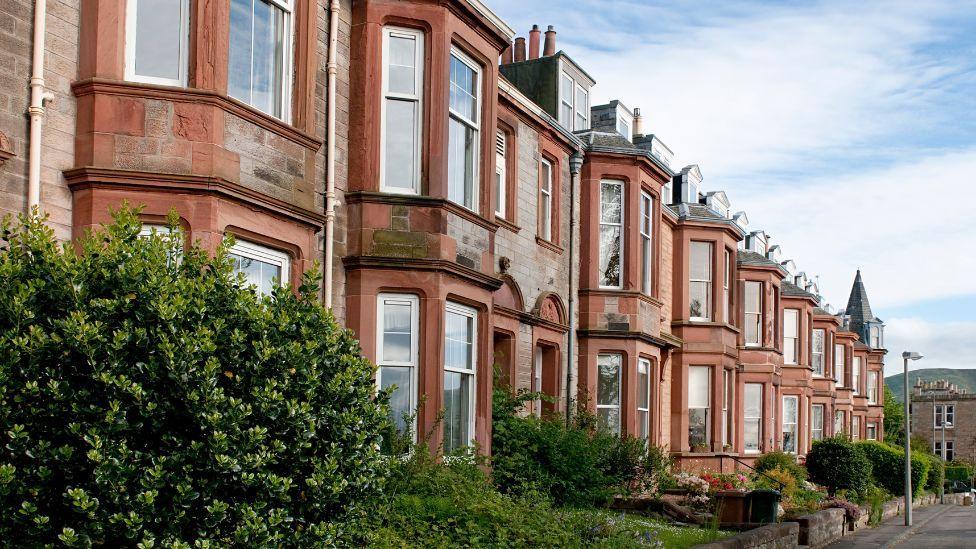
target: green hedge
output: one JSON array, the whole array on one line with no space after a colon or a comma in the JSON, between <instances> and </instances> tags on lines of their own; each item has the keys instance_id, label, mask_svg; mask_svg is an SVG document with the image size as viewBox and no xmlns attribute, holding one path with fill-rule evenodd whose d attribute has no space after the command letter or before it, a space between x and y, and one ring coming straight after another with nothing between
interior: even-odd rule
<instances>
[{"instance_id":1,"label":"green hedge","mask_svg":"<svg viewBox=\"0 0 976 549\"><path fill-rule=\"evenodd\" d=\"M964 464L959 464L951 463L945 466L945 476L947 480L967 481L966 482L971 480L973 476L973 469L971 466Z\"/></svg>"},{"instance_id":2,"label":"green hedge","mask_svg":"<svg viewBox=\"0 0 976 549\"><path fill-rule=\"evenodd\" d=\"M928 475L924 487L926 491L937 493L941 490L944 483L945 475L945 464L941 458L930 454L919 454L923 459L928 462L929 468Z\"/></svg>"},{"instance_id":3,"label":"green hedge","mask_svg":"<svg viewBox=\"0 0 976 549\"><path fill-rule=\"evenodd\" d=\"M860 441L855 444L863 453L872 464L872 477L874 484L882 487L895 496L904 495L904 451L896 447L877 441ZM928 484L929 471L932 465L931 461L927 455L912 452L912 483L914 496L917 497Z\"/></svg>"},{"instance_id":4,"label":"green hedge","mask_svg":"<svg viewBox=\"0 0 976 549\"><path fill-rule=\"evenodd\" d=\"M861 493L867 490L872 472L872 465L858 446L856 446L844 437L840 436L816 441L807 456L806 467L811 480L816 483L827 487L832 495L837 489L843 489Z\"/></svg>"},{"instance_id":5,"label":"green hedge","mask_svg":"<svg viewBox=\"0 0 976 549\"><path fill-rule=\"evenodd\" d=\"M196 246L183 246L183 235L142 237L136 210L117 212L115 223L70 245L58 243L43 218L22 218L18 227L5 220L0 229L0 540L3 547L103 546L108 547L282 547L356 544L350 531L368 501L378 496L387 473L378 443L387 412L375 396L374 367L362 356L357 342L319 302L317 280L308 276L300 289L277 288L272 296L260 297L233 273L226 244L213 257Z\"/></svg>"}]
</instances>

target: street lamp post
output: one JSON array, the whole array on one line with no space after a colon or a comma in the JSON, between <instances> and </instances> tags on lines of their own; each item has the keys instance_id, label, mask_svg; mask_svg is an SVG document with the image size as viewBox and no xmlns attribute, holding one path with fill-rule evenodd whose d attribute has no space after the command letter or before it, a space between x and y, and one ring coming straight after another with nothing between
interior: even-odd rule
<instances>
[{"instance_id":1,"label":"street lamp post","mask_svg":"<svg viewBox=\"0 0 976 549\"><path fill-rule=\"evenodd\" d=\"M909 360L918 360L922 358L922 355L916 352L904 351L902 355L904 362L904 386L903 390L904 398L905 430L905 464L904 468L905 474L904 480L905 492L905 526L911 526L912 522L912 500L911 477L911 453L910 440L911 436L910 417L910 408L908 372L908 366Z\"/></svg>"}]
</instances>

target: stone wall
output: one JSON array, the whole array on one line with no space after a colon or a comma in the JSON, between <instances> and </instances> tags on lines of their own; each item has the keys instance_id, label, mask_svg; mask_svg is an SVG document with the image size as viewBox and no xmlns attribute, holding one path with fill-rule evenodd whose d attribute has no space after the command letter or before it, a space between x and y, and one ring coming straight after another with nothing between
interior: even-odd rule
<instances>
[{"instance_id":1,"label":"stone wall","mask_svg":"<svg viewBox=\"0 0 976 549\"><path fill-rule=\"evenodd\" d=\"M799 525L795 522L785 522L763 526L752 530L746 531L726 539L697 546L702 549L790 549L798 547Z\"/></svg>"},{"instance_id":2,"label":"stone wall","mask_svg":"<svg viewBox=\"0 0 976 549\"><path fill-rule=\"evenodd\" d=\"M819 512L799 517L795 520L799 526L799 532L798 543L813 548L823 547L843 537L846 527L845 510L837 508L825 509Z\"/></svg>"}]
</instances>

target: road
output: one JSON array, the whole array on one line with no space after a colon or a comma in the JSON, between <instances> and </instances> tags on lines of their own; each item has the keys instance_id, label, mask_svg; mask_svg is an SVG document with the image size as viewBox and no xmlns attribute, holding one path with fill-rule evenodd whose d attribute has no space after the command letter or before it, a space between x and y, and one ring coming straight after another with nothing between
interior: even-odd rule
<instances>
[{"instance_id":1,"label":"road","mask_svg":"<svg viewBox=\"0 0 976 549\"><path fill-rule=\"evenodd\" d=\"M913 514L913 526L908 529L904 526L902 516L893 517L878 527L860 530L829 546L832 549L849 549L874 548L878 547L904 549L970 549L976 547L976 506L965 507L956 505L935 505L915 510Z\"/></svg>"}]
</instances>

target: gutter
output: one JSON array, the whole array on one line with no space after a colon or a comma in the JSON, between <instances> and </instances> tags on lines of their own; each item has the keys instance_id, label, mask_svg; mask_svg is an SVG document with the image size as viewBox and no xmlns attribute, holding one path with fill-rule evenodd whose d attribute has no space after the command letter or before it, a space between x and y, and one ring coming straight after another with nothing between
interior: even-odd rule
<instances>
[{"instance_id":1,"label":"gutter","mask_svg":"<svg viewBox=\"0 0 976 549\"><path fill-rule=\"evenodd\" d=\"M28 214L40 209L40 163L43 123L45 116L45 102L53 100L54 96L45 90L44 73L44 67L46 8L46 0L35 0L34 17L32 64L32 75L30 79L31 98L28 113L30 117L30 139L29 144L27 202Z\"/></svg>"},{"instance_id":2,"label":"gutter","mask_svg":"<svg viewBox=\"0 0 976 549\"><path fill-rule=\"evenodd\" d=\"M336 121L336 111L335 107L336 95L338 32L338 18L340 6L338 0L331 0L329 7L329 40L327 66L327 132L325 214L325 240L323 284L324 294L324 304L327 309L332 309L333 301L333 276L334 232L336 199L335 191Z\"/></svg>"}]
</instances>

